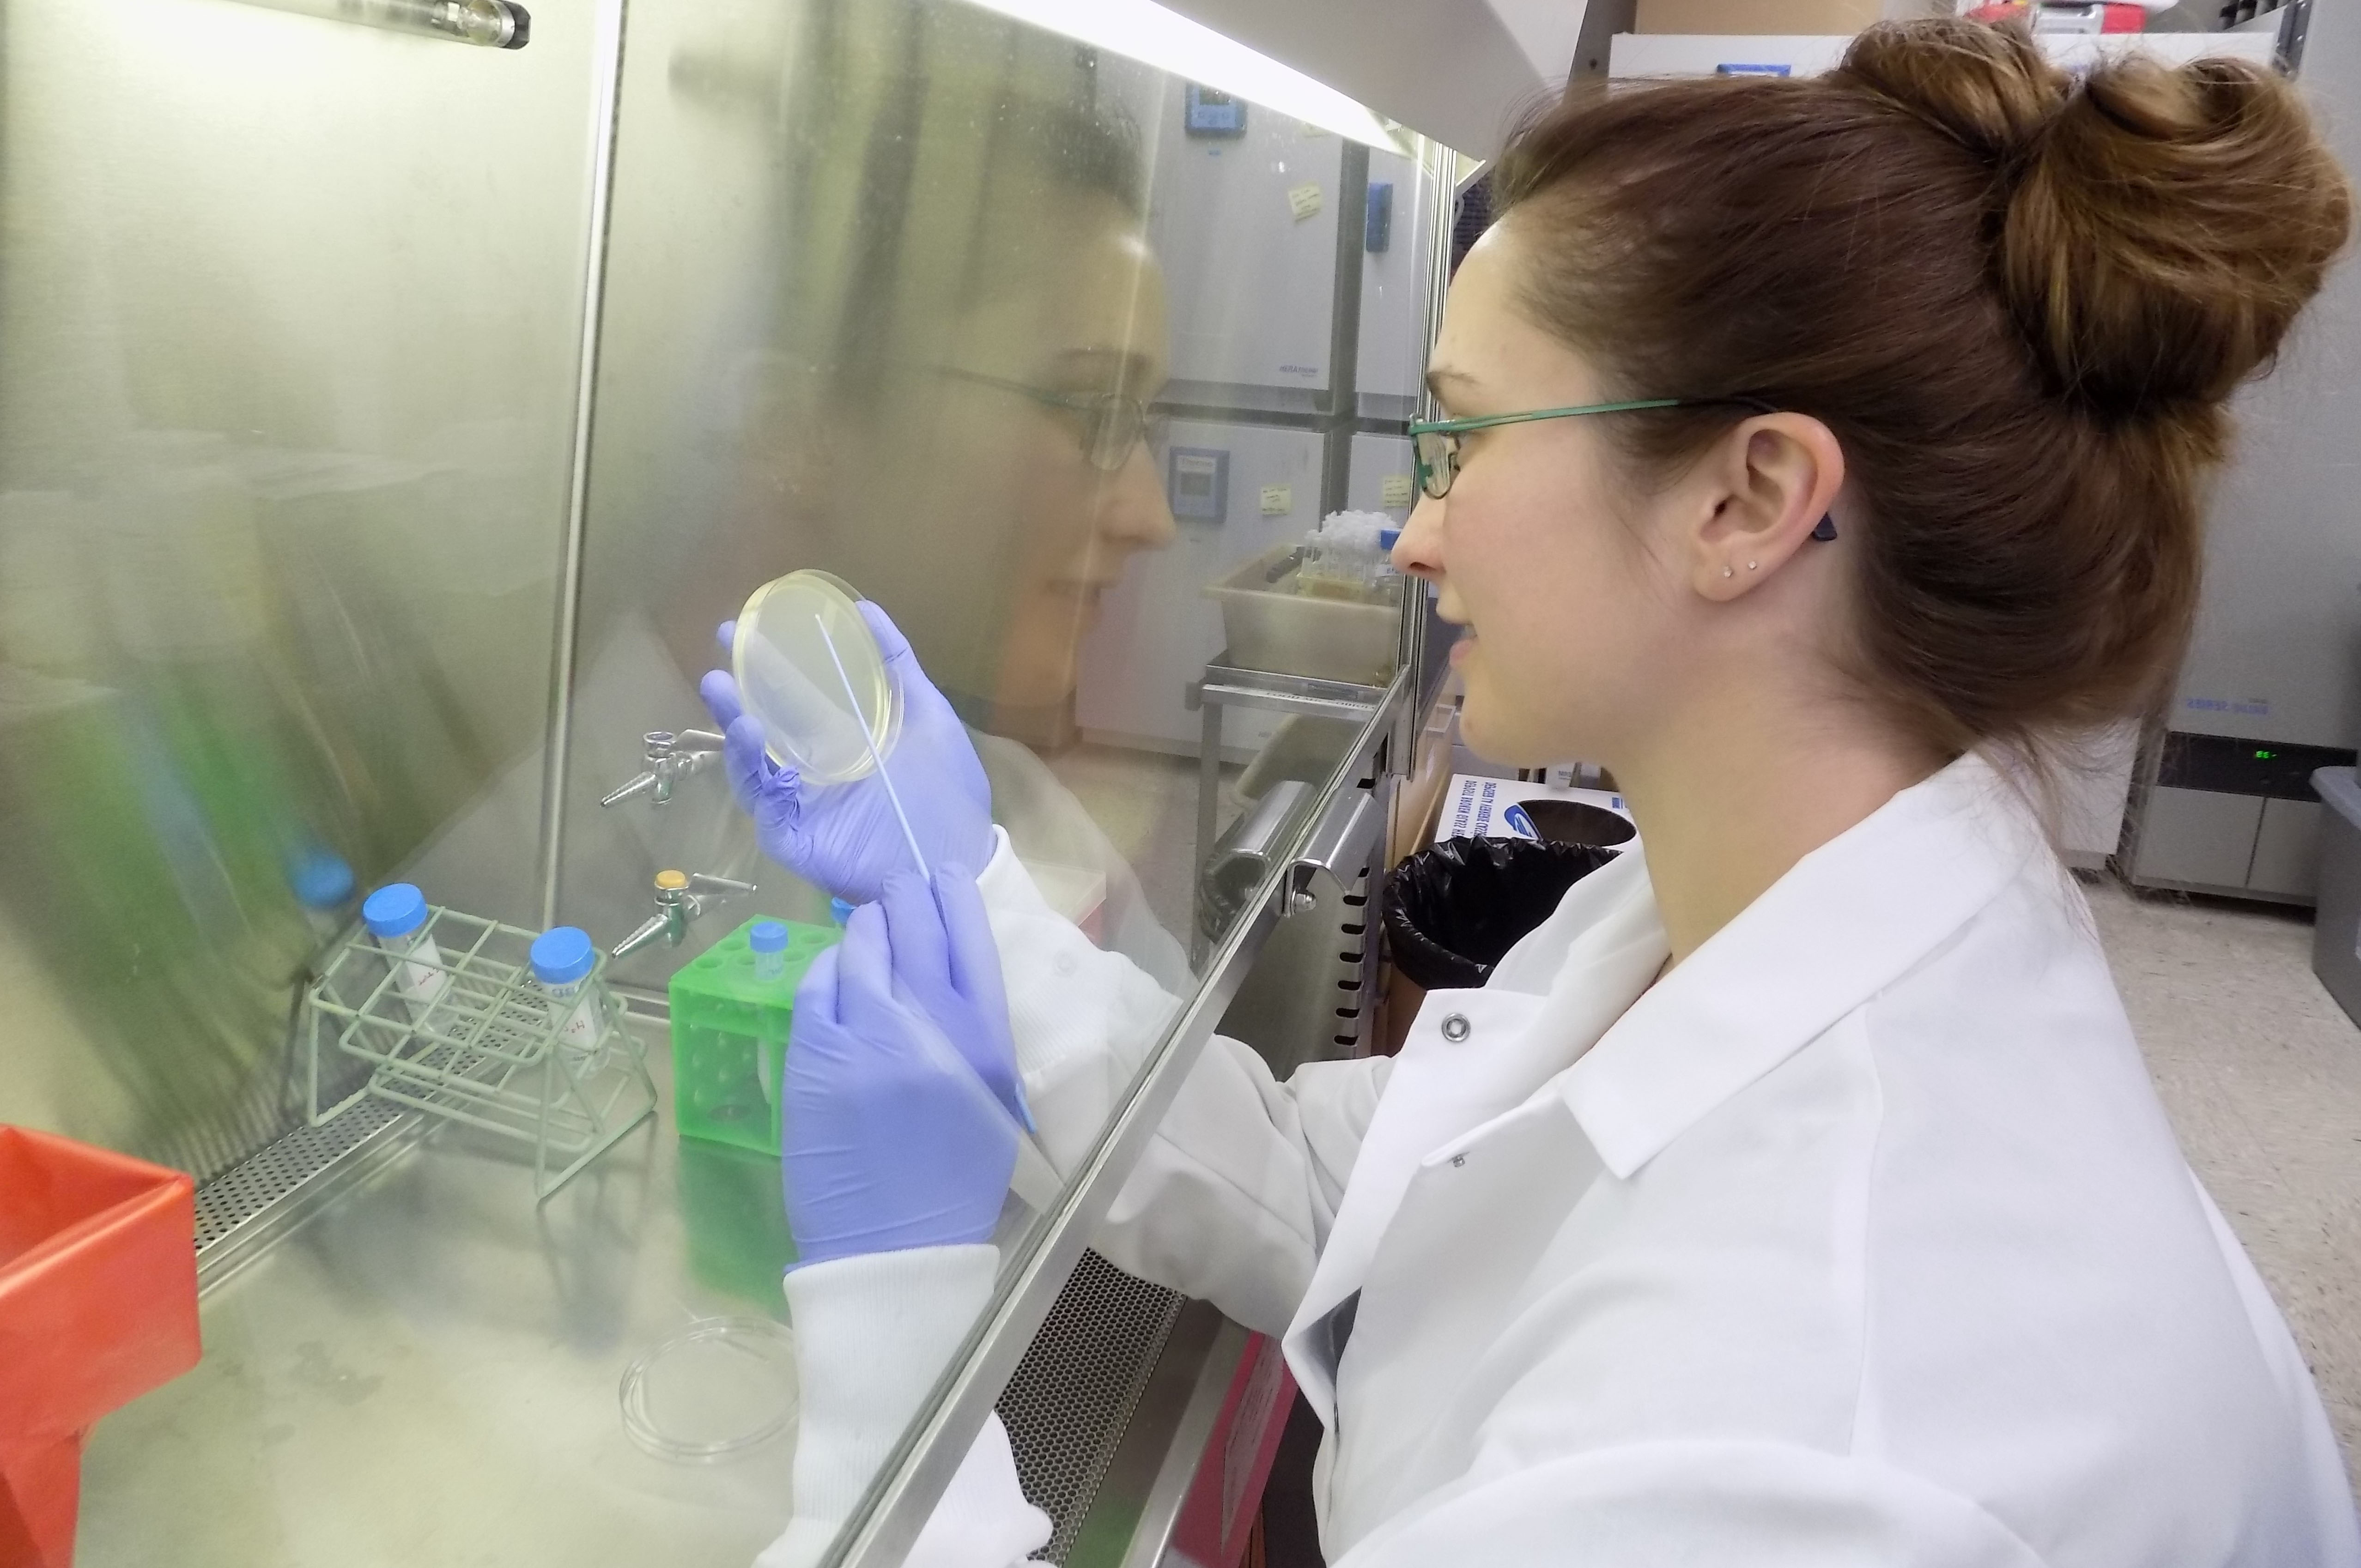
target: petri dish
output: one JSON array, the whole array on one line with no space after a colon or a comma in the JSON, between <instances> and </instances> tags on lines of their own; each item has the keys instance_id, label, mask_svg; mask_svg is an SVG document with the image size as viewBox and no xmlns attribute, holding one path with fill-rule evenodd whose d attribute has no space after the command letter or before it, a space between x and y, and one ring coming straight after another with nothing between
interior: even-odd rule
<instances>
[{"instance_id":1,"label":"petri dish","mask_svg":"<svg viewBox=\"0 0 2361 1568\"><path fill-rule=\"evenodd\" d=\"M902 720L900 695L850 586L826 572L807 568L774 580L752 594L738 619L732 652L733 672L746 712L762 721L772 759L818 784L848 783L864 776L894 748Z\"/></svg>"},{"instance_id":2,"label":"petri dish","mask_svg":"<svg viewBox=\"0 0 2361 1568\"><path fill-rule=\"evenodd\" d=\"M623 1423L633 1442L649 1454L679 1463L704 1464L725 1460L778 1437L791 1426L800 1406L792 1333L774 1321L747 1317L707 1318L654 1345L626 1370L618 1391Z\"/></svg>"}]
</instances>

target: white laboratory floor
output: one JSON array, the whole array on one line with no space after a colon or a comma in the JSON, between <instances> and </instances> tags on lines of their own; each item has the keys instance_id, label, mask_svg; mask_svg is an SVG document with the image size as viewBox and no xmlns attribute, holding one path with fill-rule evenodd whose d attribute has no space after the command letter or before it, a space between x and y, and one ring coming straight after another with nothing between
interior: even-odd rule
<instances>
[{"instance_id":1,"label":"white laboratory floor","mask_svg":"<svg viewBox=\"0 0 2361 1568\"><path fill-rule=\"evenodd\" d=\"M2312 974L2310 912L2209 899L2136 895L2110 876L2085 882L2098 928L2149 1067L2190 1161L2251 1254L2310 1360L2361 1493L2361 1033Z\"/></svg>"}]
</instances>

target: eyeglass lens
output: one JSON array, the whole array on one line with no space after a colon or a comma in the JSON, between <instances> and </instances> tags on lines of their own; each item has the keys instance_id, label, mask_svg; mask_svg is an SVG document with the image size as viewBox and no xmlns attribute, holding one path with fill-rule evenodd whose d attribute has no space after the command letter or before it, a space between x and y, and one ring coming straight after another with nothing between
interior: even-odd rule
<instances>
[{"instance_id":1,"label":"eyeglass lens","mask_svg":"<svg viewBox=\"0 0 2361 1568\"><path fill-rule=\"evenodd\" d=\"M1148 433L1149 422L1140 403L1133 399L1110 394L1093 399L1086 418L1085 452L1090 462L1101 470L1113 471L1122 468L1145 433Z\"/></svg>"}]
</instances>

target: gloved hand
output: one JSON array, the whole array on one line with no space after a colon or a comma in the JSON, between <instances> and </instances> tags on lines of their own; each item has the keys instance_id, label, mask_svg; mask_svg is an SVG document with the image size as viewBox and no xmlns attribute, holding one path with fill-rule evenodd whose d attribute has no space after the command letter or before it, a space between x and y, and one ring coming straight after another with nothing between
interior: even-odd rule
<instances>
[{"instance_id":1,"label":"gloved hand","mask_svg":"<svg viewBox=\"0 0 2361 1568\"><path fill-rule=\"evenodd\" d=\"M1017 1067L1002 967L984 904L972 874L954 861L939 867L932 889L914 872L895 872L886 877L882 901L893 948L895 994L935 1022L988 1088L1030 1133L1036 1130Z\"/></svg>"},{"instance_id":2,"label":"gloved hand","mask_svg":"<svg viewBox=\"0 0 2361 1568\"><path fill-rule=\"evenodd\" d=\"M705 675L699 689L719 728L726 733L725 767L734 793L754 821L763 850L793 872L856 905L876 901L889 871L917 871L886 786L875 773L842 784L805 784L796 771L772 762L761 721L746 714L732 675L718 669ZM902 694L903 716L899 740L884 762L930 870L948 862L982 867L993 853L990 786L964 727L942 694L928 681L905 639L879 606L863 600L859 608L880 645L886 671ZM719 630L725 650L734 640L734 621Z\"/></svg>"},{"instance_id":3,"label":"gloved hand","mask_svg":"<svg viewBox=\"0 0 2361 1568\"><path fill-rule=\"evenodd\" d=\"M1017 1124L971 1065L971 1053L989 1060L997 1047L1013 1077L1014 1058L1006 1049L1004 1005L1000 1047L983 1040L954 1042L917 1000L923 995L952 999L957 1027L972 1027L980 1010L950 978L952 945L932 891L914 877L895 880L896 915L873 904L854 910L842 941L816 959L798 989L784 1073L783 1169L786 1211L802 1264L877 1252L984 1242L994 1229L1016 1160Z\"/></svg>"}]
</instances>

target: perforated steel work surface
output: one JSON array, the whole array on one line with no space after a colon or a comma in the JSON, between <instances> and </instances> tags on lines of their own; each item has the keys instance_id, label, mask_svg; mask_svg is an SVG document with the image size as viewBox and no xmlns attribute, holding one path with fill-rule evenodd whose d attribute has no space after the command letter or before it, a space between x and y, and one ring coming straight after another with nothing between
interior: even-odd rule
<instances>
[{"instance_id":1,"label":"perforated steel work surface","mask_svg":"<svg viewBox=\"0 0 2361 1568\"><path fill-rule=\"evenodd\" d=\"M1025 1495L1051 1517L1056 1530L1041 1557L1064 1563L1178 1316L1184 1298L1119 1270L1094 1252L1085 1252L996 1405L1009 1434Z\"/></svg>"},{"instance_id":2,"label":"perforated steel work surface","mask_svg":"<svg viewBox=\"0 0 2361 1568\"><path fill-rule=\"evenodd\" d=\"M199 1189L196 1199L196 1248L200 1255L243 1223L278 1202L384 1128L409 1116L401 1108L372 1099L363 1099L318 1127L301 1124Z\"/></svg>"}]
</instances>

